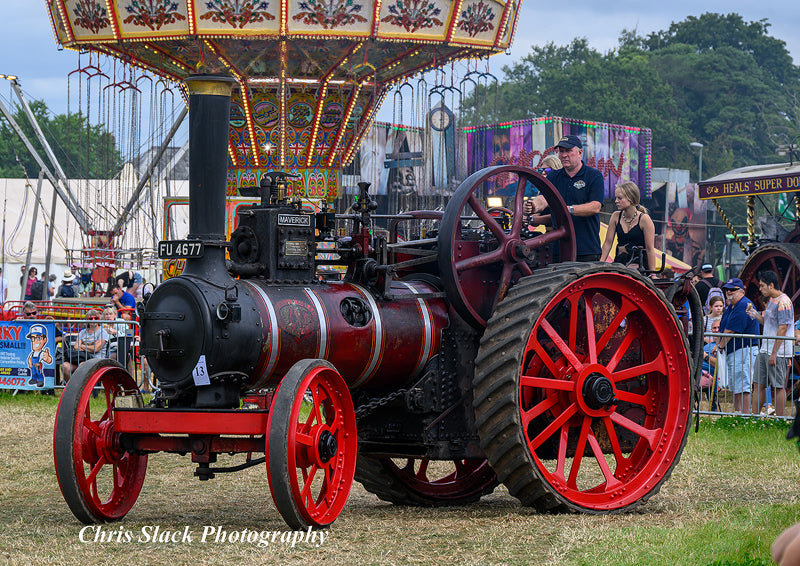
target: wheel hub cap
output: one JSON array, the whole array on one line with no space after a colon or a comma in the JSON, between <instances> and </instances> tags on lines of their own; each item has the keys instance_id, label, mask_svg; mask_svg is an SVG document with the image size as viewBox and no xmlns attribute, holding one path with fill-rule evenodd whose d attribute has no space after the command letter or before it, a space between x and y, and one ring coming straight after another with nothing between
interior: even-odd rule
<instances>
[{"instance_id":1,"label":"wheel hub cap","mask_svg":"<svg viewBox=\"0 0 800 566\"><path fill-rule=\"evenodd\" d=\"M608 407L616 402L613 385L607 377L597 373L593 373L585 380L583 388L583 397L587 406L596 410L604 407Z\"/></svg>"},{"instance_id":2,"label":"wheel hub cap","mask_svg":"<svg viewBox=\"0 0 800 566\"><path fill-rule=\"evenodd\" d=\"M505 248L506 257L508 261L517 262L526 260L532 251L520 240L516 239L510 239Z\"/></svg>"},{"instance_id":3,"label":"wheel hub cap","mask_svg":"<svg viewBox=\"0 0 800 566\"><path fill-rule=\"evenodd\" d=\"M336 455L338 447L336 437L326 430L320 436L318 446L319 458L322 463L326 463Z\"/></svg>"}]
</instances>

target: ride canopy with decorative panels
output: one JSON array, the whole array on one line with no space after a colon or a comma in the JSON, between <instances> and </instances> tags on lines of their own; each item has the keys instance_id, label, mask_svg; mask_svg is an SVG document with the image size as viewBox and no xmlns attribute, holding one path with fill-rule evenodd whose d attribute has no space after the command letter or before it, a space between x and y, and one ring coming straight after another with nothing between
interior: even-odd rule
<instances>
[{"instance_id":1,"label":"ride canopy with decorative panels","mask_svg":"<svg viewBox=\"0 0 800 566\"><path fill-rule=\"evenodd\" d=\"M239 187L257 184L263 174L277 168L299 174L292 190L301 197L333 199L340 183L340 168L351 161L389 86L417 73L459 59L479 58L503 51L510 47L521 2L512 0L395 0L364 2L349 0L205 0L48 0L48 6L58 42L67 48L95 50L177 81L196 73L231 74L239 83L232 96L228 186L228 194L236 194Z\"/></svg>"}]
</instances>

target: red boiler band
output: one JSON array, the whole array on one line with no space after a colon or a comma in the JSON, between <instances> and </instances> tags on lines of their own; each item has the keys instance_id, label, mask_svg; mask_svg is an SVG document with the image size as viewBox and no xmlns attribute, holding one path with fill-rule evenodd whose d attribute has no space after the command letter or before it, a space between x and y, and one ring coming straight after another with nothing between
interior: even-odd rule
<instances>
[{"instance_id":1,"label":"red boiler band","mask_svg":"<svg viewBox=\"0 0 800 566\"><path fill-rule=\"evenodd\" d=\"M448 325L447 308L443 299L418 297L425 294L436 293L437 289L422 281L392 282L392 300L378 300L365 288L354 283L335 282L321 286L292 286L270 285L259 281L249 280L242 282L251 289L261 317L264 338L258 363L252 378L254 388L275 385L294 363L301 359L316 358L328 360L336 367L350 388L360 387L368 389L402 385L421 375L427 362L439 351L442 331ZM409 308L409 303L415 303L415 308Z\"/></svg>"}]
</instances>

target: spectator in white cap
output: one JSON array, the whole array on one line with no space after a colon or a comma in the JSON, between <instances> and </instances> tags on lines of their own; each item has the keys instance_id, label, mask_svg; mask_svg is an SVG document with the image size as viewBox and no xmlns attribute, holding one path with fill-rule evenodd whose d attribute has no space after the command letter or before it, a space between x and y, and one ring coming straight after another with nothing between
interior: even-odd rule
<instances>
[{"instance_id":1,"label":"spectator in white cap","mask_svg":"<svg viewBox=\"0 0 800 566\"><path fill-rule=\"evenodd\" d=\"M57 291L56 296L57 297L73 298L78 296L78 293L73 284L75 280L75 276L72 271L68 269L63 273L62 282Z\"/></svg>"}]
</instances>

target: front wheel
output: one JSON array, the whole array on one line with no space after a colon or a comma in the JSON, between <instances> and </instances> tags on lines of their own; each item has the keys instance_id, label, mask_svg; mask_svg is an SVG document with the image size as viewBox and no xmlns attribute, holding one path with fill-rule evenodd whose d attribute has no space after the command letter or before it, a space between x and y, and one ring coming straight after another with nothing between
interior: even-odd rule
<instances>
[{"instance_id":1,"label":"front wheel","mask_svg":"<svg viewBox=\"0 0 800 566\"><path fill-rule=\"evenodd\" d=\"M114 406L143 407L142 397L133 379L122 366L110 359L93 359L81 364L72 376L63 392L55 419L54 440L54 456L57 479L63 495L70 509L79 520L88 524L121 520L133 506L142 488L147 466L147 455L124 451L120 445L120 434L114 431ZM98 401L93 400L93 390L102 396Z\"/></svg>"},{"instance_id":2,"label":"front wheel","mask_svg":"<svg viewBox=\"0 0 800 566\"><path fill-rule=\"evenodd\" d=\"M544 511L571 510L599 514L628 511L658 492L680 458L687 436L691 413L692 385L687 342L671 305L649 280L630 269L607 264L564 264L540 271L520 282L499 305L481 341L474 380L474 402L481 445L499 478L522 503Z\"/></svg>"},{"instance_id":3,"label":"front wheel","mask_svg":"<svg viewBox=\"0 0 800 566\"><path fill-rule=\"evenodd\" d=\"M274 398L268 421L267 470L272 497L279 512L289 526L298 529L325 527L335 521L347 501L354 477L357 457L357 438L354 407L345 381L329 362L317 359L298 361L288 372L281 382Z\"/></svg>"}]
</instances>

